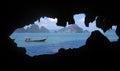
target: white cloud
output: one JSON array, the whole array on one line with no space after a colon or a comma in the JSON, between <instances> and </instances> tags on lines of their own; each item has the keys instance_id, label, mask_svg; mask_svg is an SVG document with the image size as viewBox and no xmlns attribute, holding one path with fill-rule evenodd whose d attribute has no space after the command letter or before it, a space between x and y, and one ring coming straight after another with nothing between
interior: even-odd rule
<instances>
[{"instance_id":1,"label":"white cloud","mask_svg":"<svg viewBox=\"0 0 120 71\"><path fill-rule=\"evenodd\" d=\"M27 28L33 26L30 24L25 26L24 27L25 31Z\"/></svg>"},{"instance_id":2,"label":"white cloud","mask_svg":"<svg viewBox=\"0 0 120 71\"><path fill-rule=\"evenodd\" d=\"M45 18L41 17L40 20L35 21L34 24L37 24L39 27L40 29L42 25L43 26L50 30L57 30L62 28L64 27L58 26L56 25L57 21L57 18L55 18L43 17Z\"/></svg>"},{"instance_id":3,"label":"white cloud","mask_svg":"<svg viewBox=\"0 0 120 71\"><path fill-rule=\"evenodd\" d=\"M57 18L53 19L55 18L48 18L48 19L50 22L57 23Z\"/></svg>"}]
</instances>

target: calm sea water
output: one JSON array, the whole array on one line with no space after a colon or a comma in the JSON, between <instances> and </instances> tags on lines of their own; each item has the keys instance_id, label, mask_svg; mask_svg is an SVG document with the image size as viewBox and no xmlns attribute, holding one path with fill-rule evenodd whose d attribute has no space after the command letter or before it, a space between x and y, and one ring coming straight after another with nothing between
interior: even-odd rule
<instances>
[{"instance_id":1,"label":"calm sea water","mask_svg":"<svg viewBox=\"0 0 120 71\"><path fill-rule=\"evenodd\" d=\"M90 35L90 33L13 33L10 37L13 39L15 39L15 44L16 42L18 47L23 47L25 48L27 52L26 54L30 56L40 55L45 54L53 54L57 52L59 52L57 51L61 48L67 49L72 48L70 49L75 48L79 48L79 47L84 45L86 41L86 40ZM47 40L44 42L25 42L25 38L29 38L28 37L32 39L35 39L46 38L47 36ZM108 36L108 38L112 41L116 41L118 38L115 34L111 33L107 33L104 35Z\"/></svg>"}]
</instances>

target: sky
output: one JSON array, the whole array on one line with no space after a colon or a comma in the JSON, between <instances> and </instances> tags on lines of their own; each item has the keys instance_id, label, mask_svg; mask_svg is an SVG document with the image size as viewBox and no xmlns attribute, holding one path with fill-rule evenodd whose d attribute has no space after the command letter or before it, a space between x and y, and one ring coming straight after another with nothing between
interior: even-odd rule
<instances>
[{"instance_id":1,"label":"sky","mask_svg":"<svg viewBox=\"0 0 120 71\"><path fill-rule=\"evenodd\" d=\"M56 24L58 19L56 18L51 18L44 16L46 17L39 17L41 18L37 20L33 23L39 26L39 29L42 25L43 26L50 30L58 30L64 27L62 26L57 26L57 24ZM84 30L87 30L91 32L95 30L101 30L99 31L103 32L101 29L96 27L96 21L91 22L89 25L89 27L86 27L84 23L85 18L85 14L75 14L74 16L73 14L74 21L75 19L75 24L76 24ZM31 26L31 24L24 27L26 30L26 28ZM69 20L67 23L66 21L67 26L69 26L68 22L69 24ZM116 28L114 25L113 28Z\"/></svg>"},{"instance_id":2,"label":"sky","mask_svg":"<svg viewBox=\"0 0 120 71\"><path fill-rule=\"evenodd\" d=\"M89 27L86 27L84 23L85 19L85 14L75 14L73 17L75 21L75 25L76 24L84 30L87 30L91 32L95 30L100 30L102 33L102 30L96 27L96 21L91 22L89 25Z\"/></svg>"}]
</instances>

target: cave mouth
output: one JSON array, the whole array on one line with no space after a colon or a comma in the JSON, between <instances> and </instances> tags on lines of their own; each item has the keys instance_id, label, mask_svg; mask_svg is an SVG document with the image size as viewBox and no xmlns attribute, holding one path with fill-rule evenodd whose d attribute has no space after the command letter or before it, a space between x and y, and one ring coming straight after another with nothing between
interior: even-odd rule
<instances>
[{"instance_id":1,"label":"cave mouth","mask_svg":"<svg viewBox=\"0 0 120 71\"><path fill-rule=\"evenodd\" d=\"M59 26L56 24L58 20L57 18L52 18L44 16L45 17L40 17L40 19L36 20L33 24L25 25L24 27L16 29L10 36L10 38L14 40L14 41L17 45L17 47L23 47L25 48L27 52L26 53L27 55L32 56L48 54L53 54L57 52L60 48L69 49L78 48L84 45L85 45L87 39L90 35L92 31L97 30L101 31L101 33L107 37L110 41L117 41L118 38L116 34L115 35L116 26L113 26L113 28L105 33L100 29L96 27L96 21L92 22L89 26L90 27L86 27L84 23L85 15L86 14L76 14L73 16L75 23L72 23L66 22L67 25L65 27Z\"/></svg>"}]
</instances>

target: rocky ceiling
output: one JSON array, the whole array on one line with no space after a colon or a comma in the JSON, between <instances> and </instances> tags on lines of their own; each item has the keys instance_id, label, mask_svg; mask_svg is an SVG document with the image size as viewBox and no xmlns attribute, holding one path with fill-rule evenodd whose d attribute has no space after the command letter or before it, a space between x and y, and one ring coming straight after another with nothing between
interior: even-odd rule
<instances>
[{"instance_id":1,"label":"rocky ceiling","mask_svg":"<svg viewBox=\"0 0 120 71\"><path fill-rule=\"evenodd\" d=\"M93 1L79 0L73 1L75 0L65 1L65 0L63 1L59 0L55 1L51 0L47 1L46 0L42 1L28 1L24 2L20 1L16 1L12 2L10 1L4 4L4 7L1 14L2 16L3 22L3 26L7 28L9 30L4 30L4 31L6 35L10 35L16 28L21 27L27 24L33 23L33 22L41 17L45 16L52 17L57 17L58 19L58 25L64 26L66 25L66 21L69 21L70 23L74 23L73 16L75 14L81 13L85 13L86 15L85 22L86 26L88 26L90 21L91 22L94 21L96 16L97 16L97 26L101 28L105 31L111 28L112 25L118 25L118 27L120 22L119 9L119 2L115 2L109 1L110 2L100 1ZM120 33L116 33L120 35ZM116 29L119 30L119 29L120 28ZM5 29L4 27L3 29Z\"/></svg>"},{"instance_id":2,"label":"rocky ceiling","mask_svg":"<svg viewBox=\"0 0 120 71\"><path fill-rule=\"evenodd\" d=\"M3 36L1 40L2 44L1 42L2 47L0 49L0 54L1 58L0 63L3 65L1 66L5 65L5 67L10 67L8 66L12 65L11 69L14 69L16 65L20 70L21 68L19 67L23 67L24 70L24 68L23 66L24 64L26 69L26 64L30 65L28 64L32 61L29 62L29 60L32 60L24 53L26 52L25 49L21 48L15 48L17 47L13 41L9 38L9 35L16 29L25 25L32 23L39 18L44 16L53 17L53 18L56 17L58 18L58 25L64 26L66 25L66 21L69 21L70 23L74 23L73 16L75 14L81 13L85 13L86 17L85 18L85 25L88 26L89 26L89 22L90 22L94 21L97 16L96 22L98 27L99 27L105 31L111 28L112 25L117 25L117 29L116 32L119 37L120 37L120 17L119 6L119 2L114 0L115 1L107 1L97 0L93 1L87 0L60 0L52 1L54 0L45 1L47 0L39 1L34 1L36 0L30 1L32 0L26 1L19 1L17 0L13 2L9 0L1 4L0 16L2 20L1 19L2 28L0 28L2 31L2 33L1 33ZM85 63L87 58L88 60L89 58L90 57L86 58L85 59L83 55L81 55ZM111 54L110 54L108 59L112 59ZM38 62L35 63L37 63L41 65L40 63L43 63L42 61L39 63ZM104 57L107 57L103 54L101 57L104 55ZM112 61L114 62L114 60L116 61L117 58ZM113 53L113 58L115 58L114 55ZM58 60L58 65L59 63L59 58ZM96 58L96 54L95 57L92 59ZM31 64L34 64L33 61ZM19 63L21 66L18 66ZM71 61L75 60L77 59L74 59ZM98 39L101 40L103 40L102 39ZM101 41L103 42L105 40ZM116 44L119 45L119 44L120 43ZM87 55L85 54L84 54L85 56ZM47 65L45 64L44 64L45 66ZM118 49L115 51L116 52ZM85 67L86 69L86 64ZM94 42L96 42L95 40ZM116 45L115 43L114 45ZM93 54L92 52L91 54ZM118 55L117 57L119 57ZM65 60L64 62L66 62ZM31 65L33 66L35 65ZM102 64L101 66L103 66ZM111 66L113 66L112 64ZM3 38L4 37L6 38ZM99 42L98 43L99 45ZM61 61L61 58L60 59ZM54 59L53 60L54 62ZM119 59L118 60L119 62ZM55 64L56 66L56 63Z\"/></svg>"}]
</instances>

